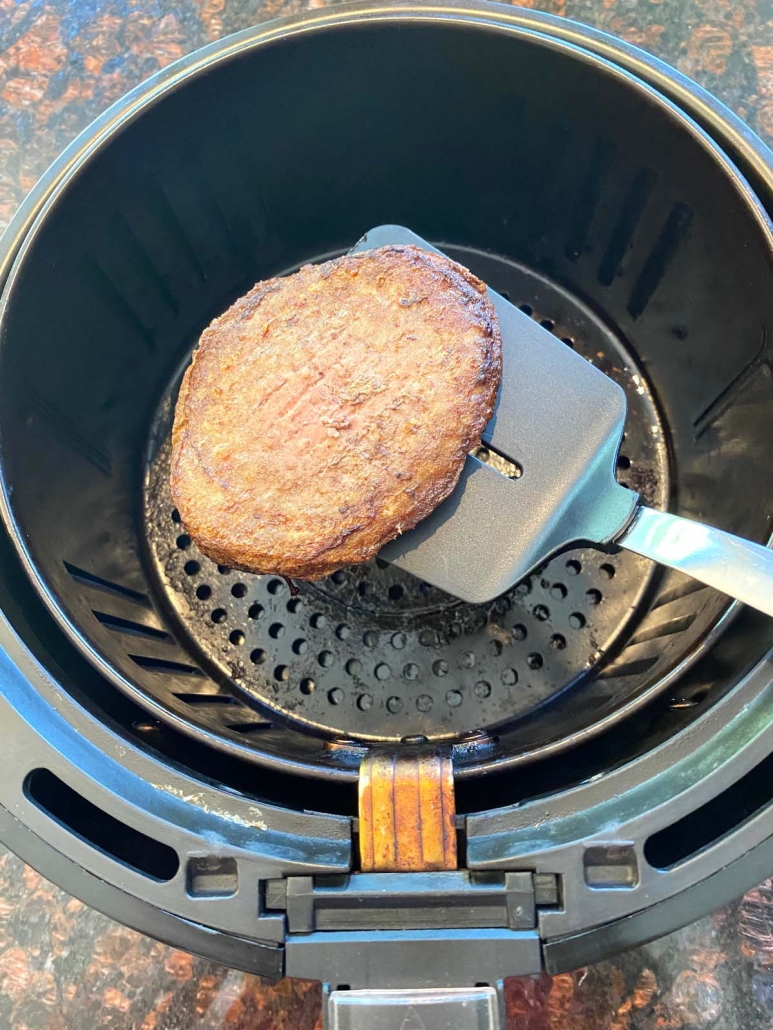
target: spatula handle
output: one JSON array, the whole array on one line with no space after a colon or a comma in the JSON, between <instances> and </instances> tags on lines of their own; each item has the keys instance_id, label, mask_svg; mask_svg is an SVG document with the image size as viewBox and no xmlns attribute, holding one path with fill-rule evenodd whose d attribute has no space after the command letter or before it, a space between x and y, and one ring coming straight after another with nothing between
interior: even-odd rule
<instances>
[{"instance_id":1,"label":"spatula handle","mask_svg":"<svg viewBox=\"0 0 773 1030\"><path fill-rule=\"evenodd\" d=\"M773 617L773 550L711 527L667 513L641 507L630 526L616 543L626 548L686 574Z\"/></svg>"}]
</instances>

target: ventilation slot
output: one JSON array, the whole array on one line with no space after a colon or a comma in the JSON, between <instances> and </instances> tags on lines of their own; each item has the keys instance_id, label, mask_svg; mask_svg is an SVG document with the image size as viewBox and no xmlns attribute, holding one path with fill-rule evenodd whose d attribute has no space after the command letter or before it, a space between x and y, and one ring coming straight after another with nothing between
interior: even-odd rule
<instances>
[{"instance_id":1,"label":"ventilation slot","mask_svg":"<svg viewBox=\"0 0 773 1030\"><path fill-rule=\"evenodd\" d=\"M146 183L148 203L151 210L163 227L165 233L174 243L177 249L186 256L198 279L203 282L207 279L206 274L193 245L174 209L164 189L158 179L151 175Z\"/></svg>"},{"instance_id":2,"label":"ventilation slot","mask_svg":"<svg viewBox=\"0 0 773 1030\"><path fill-rule=\"evenodd\" d=\"M144 834L107 813L82 796L47 769L38 769L30 773L25 783L25 794L37 807L79 838L118 862L145 876L160 882L170 881L177 873L180 865L177 853L170 847Z\"/></svg>"},{"instance_id":3,"label":"ventilation slot","mask_svg":"<svg viewBox=\"0 0 773 1030\"><path fill-rule=\"evenodd\" d=\"M628 312L633 319L637 319L644 311L660 282L665 272L671 263L684 239L693 220L693 211L687 204L679 203L672 208L661 233L653 249L647 259L633 288L628 305Z\"/></svg>"},{"instance_id":4,"label":"ventilation slot","mask_svg":"<svg viewBox=\"0 0 773 1030\"><path fill-rule=\"evenodd\" d=\"M248 722L227 724L228 729L243 735L247 735L273 729L273 724L267 722Z\"/></svg>"},{"instance_id":5,"label":"ventilation slot","mask_svg":"<svg viewBox=\"0 0 773 1030\"><path fill-rule=\"evenodd\" d=\"M596 145L583 178L578 198L574 206L574 223L571 227L565 249L565 256L573 262L577 261L585 248L595 213L603 193L610 165L614 155L614 146L608 141L600 141Z\"/></svg>"},{"instance_id":6,"label":"ventilation slot","mask_svg":"<svg viewBox=\"0 0 773 1030\"><path fill-rule=\"evenodd\" d=\"M701 807L676 822L652 835L645 844L644 855L650 865L658 869L669 869L680 864L737 828L769 804L773 795L773 755L769 755L742 778Z\"/></svg>"},{"instance_id":7,"label":"ventilation slot","mask_svg":"<svg viewBox=\"0 0 773 1030\"><path fill-rule=\"evenodd\" d=\"M99 263L90 255L86 255L82 262L82 271L85 279L92 287L97 296L101 298L104 304L114 312L123 323L130 325L143 341L148 350L152 352L156 350L156 344L153 331L144 324L129 302Z\"/></svg>"},{"instance_id":8,"label":"ventilation slot","mask_svg":"<svg viewBox=\"0 0 773 1030\"><path fill-rule=\"evenodd\" d=\"M698 614L694 612L642 630L631 640L628 646L632 646L646 642L677 634L685 631L691 626Z\"/></svg>"},{"instance_id":9,"label":"ventilation slot","mask_svg":"<svg viewBox=\"0 0 773 1030\"><path fill-rule=\"evenodd\" d=\"M121 597L129 599L150 608L149 599L145 594L90 573L64 560L63 565L71 577L79 584L108 592Z\"/></svg>"},{"instance_id":10,"label":"ventilation slot","mask_svg":"<svg viewBox=\"0 0 773 1030\"><path fill-rule=\"evenodd\" d=\"M695 581L684 583L665 592L653 603L653 610L657 609L698 592L708 589L705 585Z\"/></svg>"},{"instance_id":11,"label":"ventilation slot","mask_svg":"<svg viewBox=\"0 0 773 1030\"><path fill-rule=\"evenodd\" d=\"M598 679L611 679L634 675L641 675L649 670L658 660L658 656L652 656L632 661L618 666L614 666L604 671L599 675Z\"/></svg>"},{"instance_id":12,"label":"ventilation slot","mask_svg":"<svg viewBox=\"0 0 773 1030\"><path fill-rule=\"evenodd\" d=\"M739 397L761 372L766 378L770 375L771 367L764 359L766 347L766 334L763 326L761 345L757 352L744 367L720 392L692 423L695 431L694 437L696 441L709 429L737 402Z\"/></svg>"},{"instance_id":13,"label":"ventilation slot","mask_svg":"<svg viewBox=\"0 0 773 1030\"><path fill-rule=\"evenodd\" d=\"M179 306L164 277L154 264L131 226L123 215L117 211L109 221L109 231L114 241L118 242L130 265L133 279L139 285L144 282L154 291L160 300L174 315L178 314Z\"/></svg>"},{"instance_id":14,"label":"ventilation slot","mask_svg":"<svg viewBox=\"0 0 773 1030\"><path fill-rule=\"evenodd\" d=\"M204 673L200 668L183 663L147 656L130 654L129 656L136 664L145 669L152 672L166 673L172 675L194 676L203 677Z\"/></svg>"},{"instance_id":15,"label":"ventilation slot","mask_svg":"<svg viewBox=\"0 0 773 1030\"><path fill-rule=\"evenodd\" d=\"M160 641L171 641L170 635L163 630L127 619L94 610L93 614L101 624L110 630Z\"/></svg>"},{"instance_id":16,"label":"ventilation slot","mask_svg":"<svg viewBox=\"0 0 773 1030\"><path fill-rule=\"evenodd\" d=\"M187 693L175 693L175 697L187 704L193 706L229 706L238 705L239 701L234 697L229 695L221 694Z\"/></svg>"},{"instance_id":17,"label":"ventilation slot","mask_svg":"<svg viewBox=\"0 0 773 1030\"><path fill-rule=\"evenodd\" d=\"M611 285L624 259L642 215L650 197L656 177L652 171L640 170L633 183L623 206L597 273L598 282L606 287Z\"/></svg>"},{"instance_id":18,"label":"ventilation slot","mask_svg":"<svg viewBox=\"0 0 773 1030\"><path fill-rule=\"evenodd\" d=\"M106 476L112 476L112 460L110 454L96 446L80 432L70 418L49 401L40 396L30 393L30 399L42 416L54 429L65 443Z\"/></svg>"}]
</instances>

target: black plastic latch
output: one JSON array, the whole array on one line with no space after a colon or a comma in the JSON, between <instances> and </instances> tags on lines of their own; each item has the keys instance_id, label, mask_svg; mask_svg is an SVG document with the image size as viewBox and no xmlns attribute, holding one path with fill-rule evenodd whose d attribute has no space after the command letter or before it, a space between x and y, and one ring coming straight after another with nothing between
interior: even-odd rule
<instances>
[{"instance_id":1,"label":"black plastic latch","mask_svg":"<svg viewBox=\"0 0 773 1030\"><path fill-rule=\"evenodd\" d=\"M326 877L301 876L267 882L264 895L266 911L285 911L289 934L367 930L462 929L503 928L514 930L531 930L536 927L537 907L558 904L558 880L553 874L534 874L528 871L478 873L465 871L406 873L365 873Z\"/></svg>"}]
</instances>

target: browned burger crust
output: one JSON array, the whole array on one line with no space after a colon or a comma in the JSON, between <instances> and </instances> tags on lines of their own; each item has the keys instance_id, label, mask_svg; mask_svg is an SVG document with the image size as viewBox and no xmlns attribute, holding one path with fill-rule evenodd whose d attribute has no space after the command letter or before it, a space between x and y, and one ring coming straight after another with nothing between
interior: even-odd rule
<instances>
[{"instance_id":1,"label":"browned burger crust","mask_svg":"<svg viewBox=\"0 0 773 1030\"><path fill-rule=\"evenodd\" d=\"M241 569L304 579L318 579L346 564L366 561L391 539L414 526L452 492L469 451L479 444L481 433L492 414L501 372L501 341L497 318L483 283L452 260L409 246L391 246L306 267L291 276L261 282L206 329L182 382L173 429L172 494L186 528L204 553L217 562Z\"/></svg>"}]
</instances>

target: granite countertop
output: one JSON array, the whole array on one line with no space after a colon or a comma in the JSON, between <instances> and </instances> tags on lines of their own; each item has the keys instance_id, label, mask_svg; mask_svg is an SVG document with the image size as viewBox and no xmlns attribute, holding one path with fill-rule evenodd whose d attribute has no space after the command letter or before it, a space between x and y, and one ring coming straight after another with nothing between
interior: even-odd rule
<instances>
[{"instance_id":1,"label":"granite countertop","mask_svg":"<svg viewBox=\"0 0 773 1030\"><path fill-rule=\"evenodd\" d=\"M23 1030L192 1030L289 1028L307 1030L321 1025L319 985L285 981L275 985L192 957L130 931L67 896L9 853L0 856L0 1026ZM324 0L0 0L0 227L4 226L25 194L61 149L101 111L142 79L199 46L261 20L324 5ZM552 978L508 981L509 1027L532 1030L756 1030L773 1025L773 885L770 881L712 917L617 959ZM713 91L773 143L773 0L546 0L524 3L585 22L653 51Z\"/></svg>"}]
</instances>

